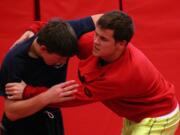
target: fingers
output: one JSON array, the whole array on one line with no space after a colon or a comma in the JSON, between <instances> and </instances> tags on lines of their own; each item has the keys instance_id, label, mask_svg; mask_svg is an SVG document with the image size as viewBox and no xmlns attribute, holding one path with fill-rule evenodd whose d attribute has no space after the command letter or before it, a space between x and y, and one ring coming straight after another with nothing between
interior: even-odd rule
<instances>
[{"instance_id":1,"label":"fingers","mask_svg":"<svg viewBox=\"0 0 180 135\"><path fill-rule=\"evenodd\" d=\"M19 90L15 90L11 91L6 91L7 96L8 95L14 95L23 93Z\"/></svg>"},{"instance_id":2,"label":"fingers","mask_svg":"<svg viewBox=\"0 0 180 135\"><path fill-rule=\"evenodd\" d=\"M23 92L19 87L15 86L10 86L5 88L6 92L11 93L16 93L14 94L18 93L22 93Z\"/></svg>"},{"instance_id":3,"label":"fingers","mask_svg":"<svg viewBox=\"0 0 180 135\"><path fill-rule=\"evenodd\" d=\"M13 82L15 83L8 83L4 86L7 88L12 87L19 84L20 83Z\"/></svg>"},{"instance_id":4,"label":"fingers","mask_svg":"<svg viewBox=\"0 0 180 135\"><path fill-rule=\"evenodd\" d=\"M62 92L58 95L61 97L63 97L74 96L74 94L79 90L76 89L74 90Z\"/></svg>"},{"instance_id":5,"label":"fingers","mask_svg":"<svg viewBox=\"0 0 180 135\"><path fill-rule=\"evenodd\" d=\"M44 93L46 94L42 97L45 97L46 95L46 100L48 97L48 100L49 104L56 103L61 103L62 102L71 100L76 98L75 95L75 94L77 91L77 89L69 91L62 91L62 88L54 90L49 90L49 91Z\"/></svg>"},{"instance_id":6,"label":"fingers","mask_svg":"<svg viewBox=\"0 0 180 135\"><path fill-rule=\"evenodd\" d=\"M59 84L60 90L58 87L59 92L59 96L62 97L66 97L74 95L78 90L76 89L79 87L79 83L78 85L75 80L69 80L71 81L67 81L63 83Z\"/></svg>"},{"instance_id":7,"label":"fingers","mask_svg":"<svg viewBox=\"0 0 180 135\"><path fill-rule=\"evenodd\" d=\"M22 96L22 92L19 90L14 91L16 90L12 91L6 91L7 97L8 99L13 100L19 100L23 98Z\"/></svg>"},{"instance_id":8,"label":"fingers","mask_svg":"<svg viewBox=\"0 0 180 135\"><path fill-rule=\"evenodd\" d=\"M17 93L19 91L14 87L9 87L4 89L6 90L6 93L10 94L10 93L14 94L12 93Z\"/></svg>"},{"instance_id":9,"label":"fingers","mask_svg":"<svg viewBox=\"0 0 180 135\"><path fill-rule=\"evenodd\" d=\"M67 91L73 90L78 88L79 86L79 84L75 84L68 86L64 87L62 91L64 92Z\"/></svg>"},{"instance_id":10,"label":"fingers","mask_svg":"<svg viewBox=\"0 0 180 135\"><path fill-rule=\"evenodd\" d=\"M23 91L22 89L19 89L19 87L17 87L16 83L10 83L6 85L5 91L7 95L7 98L13 100L22 99L22 95Z\"/></svg>"},{"instance_id":11,"label":"fingers","mask_svg":"<svg viewBox=\"0 0 180 135\"><path fill-rule=\"evenodd\" d=\"M11 100L16 100L21 99L19 96L15 95L11 95L6 97Z\"/></svg>"},{"instance_id":12,"label":"fingers","mask_svg":"<svg viewBox=\"0 0 180 135\"><path fill-rule=\"evenodd\" d=\"M8 99L13 100L14 98L14 96L7 96Z\"/></svg>"},{"instance_id":13,"label":"fingers","mask_svg":"<svg viewBox=\"0 0 180 135\"><path fill-rule=\"evenodd\" d=\"M69 96L71 97L66 97L62 98L61 102L68 101L75 99L75 96Z\"/></svg>"},{"instance_id":14,"label":"fingers","mask_svg":"<svg viewBox=\"0 0 180 135\"><path fill-rule=\"evenodd\" d=\"M8 83L4 86L8 88L9 87L11 87L21 85L26 85L26 84L23 80L20 82L14 82Z\"/></svg>"},{"instance_id":15,"label":"fingers","mask_svg":"<svg viewBox=\"0 0 180 135\"><path fill-rule=\"evenodd\" d=\"M62 88L67 86L75 84L77 82L75 80L72 80L68 81L61 83L56 86L58 86Z\"/></svg>"},{"instance_id":16,"label":"fingers","mask_svg":"<svg viewBox=\"0 0 180 135\"><path fill-rule=\"evenodd\" d=\"M13 100L22 99L22 91L20 90L8 90L10 91L6 91L7 97L8 99Z\"/></svg>"},{"instance_id":17,"label":"fingers","mask_svg":"<svg viewBox=\"0 0 180 135\"><path fill-rule=\"evenodd\" d=\"M12 82L14 83L7 83L5 87L6 94L9 96L14 96L18 97L18 100L21 96L22 98L23 91L26 85L25 82L21 81L20 83ZM14 98L15 97L11 97L10 99Z\"/></svg>"},{"instance_id":18,"label":"fingers","mask_svg":"<svg viewBox=\"0 0 180 135\"><path fill-rule=\"evenodd\" d=\"M20 83L24 85L26 85L26 84L22 79Z\"/></svg>"}]
</instances>

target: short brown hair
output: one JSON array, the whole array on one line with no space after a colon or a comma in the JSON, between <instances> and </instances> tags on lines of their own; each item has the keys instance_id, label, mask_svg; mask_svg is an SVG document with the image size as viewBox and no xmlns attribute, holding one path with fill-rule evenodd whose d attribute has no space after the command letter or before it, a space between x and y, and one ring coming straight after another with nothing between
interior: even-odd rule
<instances>
[{"instance_id":1,"label":"short brown hair","mask_svg":"<svg viewBox=\"0 0 180 135\"><path fill-rule=\"evenodd\" d=\"M133 23L132 18L125 13L121 11L111 11L113 12L109 12L105 14L98 20L97 25L98 26L103 29L110 29L114 31L114 35L113 36L116 41L121 41L126 40L128 42L130 41L134 34L134 27Z\"/></svg>"},{"instance_id":2,"label":"short brown hair","mask_svg":"<svg viewBox=\"0 0 180 135\"><path fill-rule=\"evenodd\" d=\"M51 20L41 29L37 35L37 43L41 45L45 45L47 47L47 51L50 53L55 53L62 56L67 57L68 57L72 56L76 54L78 50L77 45L77 38L74 31L70 25L64 21L56 18L56 19Z\"/></svg>"}]
</instances>

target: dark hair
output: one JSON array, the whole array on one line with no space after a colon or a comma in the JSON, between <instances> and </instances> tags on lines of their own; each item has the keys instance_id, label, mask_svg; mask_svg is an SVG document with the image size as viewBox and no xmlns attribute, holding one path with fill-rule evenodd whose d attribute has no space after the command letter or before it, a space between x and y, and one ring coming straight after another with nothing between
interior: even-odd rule
<instances>
[{"instance_id":1,"label":"dark hair","mask_svg":"<svg viewBox=\"0 0 180 135\"><path fill-rule=\"evenodd\" d=\"M47 47L47 51L50 53L55 53L62 56L66 57L70 57L74 55L78 52L77 43L77 38L74 31L70 25L64 21L56 18L56 19L51 20L41 29L37 35L37 43L41 45L45 45Z\"/></svg>"},{"instance_id":2,"label":"dark hair","mask_svg":"<svg viewBox=\"0 0 180 135\"><path fill-rule=\"evenodd\" d=\"M113 36L115 40L116 41L120 41L127 40L125 41L129 42L134 34L134 27L133 23L132 18L125 13L121 11L111 11L113 12L109 12L105 14L98 20L97 25L98 26L103 29L109 29L113 30L114 33Z\"/></svg>"}]
</instances>

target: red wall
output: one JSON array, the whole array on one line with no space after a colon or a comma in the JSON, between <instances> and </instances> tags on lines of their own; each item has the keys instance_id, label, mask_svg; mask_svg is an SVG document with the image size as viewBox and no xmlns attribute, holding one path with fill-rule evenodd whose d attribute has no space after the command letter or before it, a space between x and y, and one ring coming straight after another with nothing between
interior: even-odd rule
<instances>
[{"instance_id":1,"label":"red wall","mask_svg":"<svg viewBox=\"0 0 180 135\"><path fill-rule=\"evenodd\" d=\"M171 1L169 0L152 0L148 1L142 0L137 0L135 1L126 1L124 4L125 11L129 13L134 18L136 27L136 32L135 37L134 37L132 42L145 53L152 62L157 68L166 78L167 79L175 85L176 90L176 94L178 98L179 102L180 100L180 64L180 16L179 18L180 13L180 9L179 7L180 1L176 0ZM180 130L179 128L176 134L176 135L180 135Z\"/></svg>"},{"instance_id":2,"label":"red wall","mask_svg":"<svg viewBox=\"0 0 180 135\"><path fill-rule=\"evenodd\" d=\"M180 16L179 18L180 11L178 6L180 2L177 0L172 1L168 0L153 0L149 1L139 0L134 1L124 1L124 9L134 18L136 27L136 34L132 42L143 51L162 73L165 77L175 84L178 98L180 97L180 80L178 76L180 73L180 45L179 47L180 42L179 38L180 32ZM122 126L121 119L100 103L93 103L95 104L63 109L63 111L65 130L66 135L119 135ZM16 3L8 0L1 0L0 5L0 14L1 18L0 25L0 62L3 58L8 49L15 40L21 35L34 19L33 12L33 1L27 0L26 1L18 0ZM76 1L72 0L61 1L57 0L44 0L40 2L41 8L41 14L42 20L46 20L55 17L59 16L64 19L73 19L97 13L108 11L119 8L119 1L117 0L110 1L104 0L89 0L91 1L79 0ZM72 58L69 64L68 75L68 79L76 78L76 66L78 62L77 58ZM2 98L0 98L0 116L2 116L3 104ZM180 134L179 129L177 135Z\"/></svg>"},{"instance_id":3,"label":"red wall","mask_svg":"<svg viewBox=\"0 0 180 135\"><path fill-rule=\"evenodd\" d=\"M13 3L10 1L5 0L1 0L0 5L0 14L1 18L0 25L0 64L4 56L8 49L15 40L22 34L26 27L30 25L33 18L33 14L32 9L33 11L33 5L31 1L27 1L19 0L19 2L17 3ZM0 97L0 117L2 116L3 104L3 99L4 98Z\"/></svg>"}]
</instances>

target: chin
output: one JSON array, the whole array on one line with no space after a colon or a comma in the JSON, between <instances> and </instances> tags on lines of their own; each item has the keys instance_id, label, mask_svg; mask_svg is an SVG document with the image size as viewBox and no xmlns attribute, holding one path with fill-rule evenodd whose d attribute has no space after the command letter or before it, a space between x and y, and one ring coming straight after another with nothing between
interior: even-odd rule
<instances>
[{"instance_id":1,"label":"chin","mask_svg":"<svg viewBox=\"0 0 180 135\"><path fill-rule=\"evenodd\" d=\"M51 66L55 65L51 63L46 63L46 65Z\"/></svg>"},{"instance_id":2,"label":"chin","mask_svg":"<svg viewBox=\"0 0 180 135\"><path fill-rule=\"evenodd\" d=\"M94 51L92 52L93 56L99 56L97 52L96 54Z\"/></svg>"},{"instance_id":3,"label":"chin","mask_svg":"<svg viewBox=\"0 0 180 135\"><path fill-rule=\"evenodd\" d=\"M93 50L92 53L94 56L99 56L99 53L98 52Z\"/></svg>"}]
</instances>

